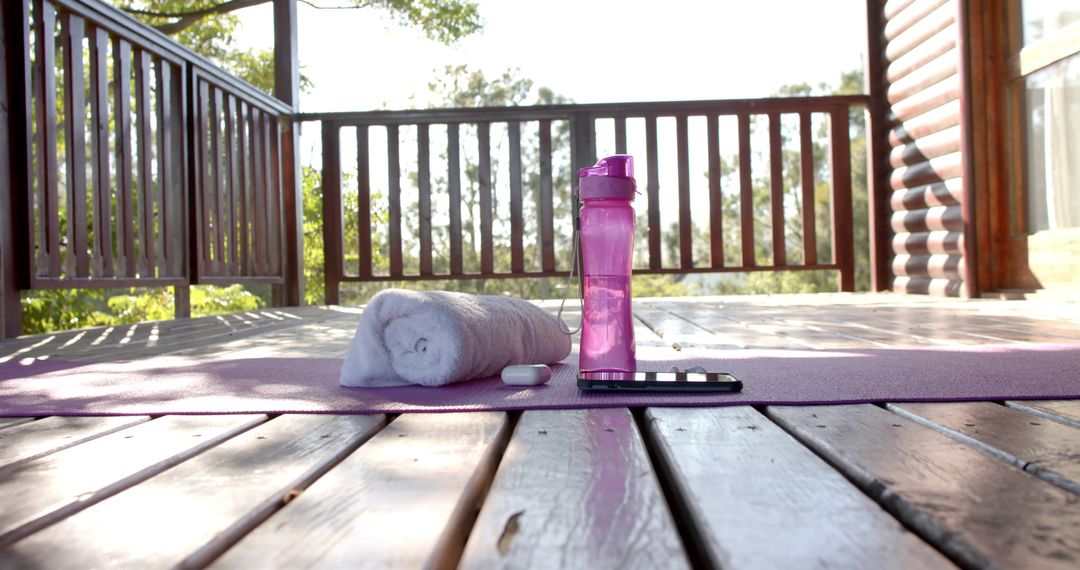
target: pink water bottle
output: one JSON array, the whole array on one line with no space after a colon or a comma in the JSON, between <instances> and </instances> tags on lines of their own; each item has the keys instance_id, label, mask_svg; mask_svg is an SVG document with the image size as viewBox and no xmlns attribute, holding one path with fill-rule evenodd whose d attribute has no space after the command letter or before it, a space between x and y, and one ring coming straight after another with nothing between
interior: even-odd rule
<instances>
[{"instance_id":1,"label":"pink water bottle","mask_svg":"<svg viewBox=\"0 0 1080 570\"><path fill-rule=\"evenodd\" d=\"M583 203L580 213L580 243L582 255L583 307L579 367L581 371L622 371L631 372L636 370L636 351L631 303L631 272L635 219L631 204L636 192L636 183L633 174L633 158L628 155L614 155L601 160L592 167L579 169L579 196Z\"/></svg>"}]
</instances>

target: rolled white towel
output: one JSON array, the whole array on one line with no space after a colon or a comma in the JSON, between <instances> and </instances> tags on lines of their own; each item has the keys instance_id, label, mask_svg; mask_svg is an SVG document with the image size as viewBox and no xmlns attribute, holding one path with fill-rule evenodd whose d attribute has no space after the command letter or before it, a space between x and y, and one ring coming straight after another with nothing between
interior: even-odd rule
<instances>
[{"instance_id":1,"label":"rolled white towel","mask_svg":"<svg viewBox=\"0 0 1080 570\"><path fill-rule=\"evenodd\" d=\"M560 361L571 352L571 339L560 329L557 318L527 301L499 296L479 296L450 292L420 292L388 288L374 296L362 314L356 332L341 370L340 381L343 386L381 387L414 384L438 386L470 379L496 375L506 366L516 364L545 364Z\"/></svg>"}]
</instances>

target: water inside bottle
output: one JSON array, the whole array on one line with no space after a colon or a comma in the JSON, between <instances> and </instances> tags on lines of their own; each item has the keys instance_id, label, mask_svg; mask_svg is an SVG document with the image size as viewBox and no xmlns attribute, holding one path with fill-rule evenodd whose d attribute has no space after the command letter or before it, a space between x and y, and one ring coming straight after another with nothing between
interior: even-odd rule
<instances>
[{"instance_id":1,"label":"water inside bottle","mask_svg":"<svg viewBox=\"0 0 1080 570\"><path fill-rule=\"evenodd\" d=\"M580 370L585 371L636 371L636 349L633 332L633 322L631 308L631 284L629 276L586 275L584 289L585 299L580 348Z\"/></svg>"}]
</instances>

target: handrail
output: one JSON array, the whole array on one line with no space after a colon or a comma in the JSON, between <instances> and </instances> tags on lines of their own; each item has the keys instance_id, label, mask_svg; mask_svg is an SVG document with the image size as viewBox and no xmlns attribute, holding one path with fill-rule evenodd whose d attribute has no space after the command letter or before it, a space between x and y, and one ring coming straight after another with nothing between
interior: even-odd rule
<instances>
[{"instance_id":1,"label":"handrail","mask_svg":"<svg viewBox=\"0 0 1080 570\"><path fill-rule=\"evenodd\" d=\"M722 114L784 112L806 111L811 112L826 112L837 105L850 106L869 105L869 95L843 95L838 96L708 100L657 102L622 102L616 103L457 108L413 110L385 110L354 112L322 112L297 114L297 120L304 122L331 122L343 125L376 124L425 124L489 120L493 116L503 120L525 121L564 118L575 113L586 113L602 119L625 115L641 116L646 115L671 116L682 114L698 115L708 113Z\"/></svg>"}]
</instances>

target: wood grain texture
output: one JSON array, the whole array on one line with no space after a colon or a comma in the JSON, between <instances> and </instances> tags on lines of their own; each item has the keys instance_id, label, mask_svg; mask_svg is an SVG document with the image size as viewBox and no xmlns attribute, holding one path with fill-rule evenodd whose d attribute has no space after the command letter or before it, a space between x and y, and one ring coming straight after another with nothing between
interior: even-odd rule
<instances>
[{"instance_id":1,"label":"wood grain texture","mask_svg":"<svg viewBox=\"0 0 1080 570\"><path fill-rule=\"evenodd\" d=\"M710 216L710 255L711 267L720 268L724 266L725 262L723 238L723 208L721 184L722 177L719 138L719 123L717 115L709 115L706 120L707 126L708 169Z\"/></svg>"},{"instance_id":2,"label":"wood grain texture","mask_svg":"<svg viewBox=\"0 0 1080 570\"><path fill-rule=\"evenodd\" d=\"M25 462L137 424L149 420L149 416L75 417L63 417L55 416L24 424L4 430L0 435L0 468L16 463Z\"/></svg>"},{"instance_id":3,"label":"wood grain texture","mask_svg":"<svg viewBox=\"0 0 1080 570\"><path fill-rule=\"evenodd\" d=\"M526 411L518 424L464 552L461 568L659 568L686 568L690 567L641 438L627 409Z\"/></svg>"},{"instance_id":4,"label":"wood grain texture","mask_svg":"<svg viewBox=\"0 0 1080 570\"><path fill-rule=\"evenodd\" d=\"M0 417L0 430L7 429L35 421L35 418L29 417Z\"/></svg>"},{"instance_id":5,"label":"wood grain texture","mask_svg":"<svg viewBox=\"0 0 1080 570\"><path fill-rule=\"evenodd\" d=\"M521 122L512 121L507 124L507 133L509 148L510 225L511 272L520 273L524 271L523 218L523 192L522 169L521 140Z\"/></svg>"},{"instance_id":6,"label":"wood grain texture","mask_svg":"<svg viewBox=\"0 0 1080 570\"><path fill-rule=\"evenodd\" d=\"M1062 400L1058 401L1011 401L1004 403L1009 407L1017 409L1074 427L1080 428L1080 400Z\"/></svg>"},{"instance_id":7,"label":"wood grain texture","mask_svg":"<svg viewBox=\"0 0 1080 570\"><path fill-rule=\"evenodd\" d=\"M383 568L450 567L456 564L482 490L486 488L510 429L507 416L500 413L416 414L402 415L215 562L215 568L294 567L338 567Z\"/></svg>"},{"instance_id":8,"label":"wood grain texture","mask_svg":"<svg viewBox=\"0 0 1080 570\"><path fill-rule=\"evenodd\" d=\"M751 158L750 115L746 114L739 114L738 119L739 168L740 222L740 246L742 267L752 267L756 264L754 248L753 192L751 166L752 162Z\"/></svg>"},{"instance_id":9,"label":"wood grain texture","mask_svg":"<svg viewBox=\"0 0 1080 570\"><path fill-rule=\"evenodd\" d=\"M0 490L7 502L0 515L0 548L88 507L195 455L265 420L265 415L237 415L233 416L165 416L32 461L0 469Z\"/></svg>"},{"instance_id":10,"label":"wood grain texture","mask_svg":"<svg viewBox=\"0 0 1080 570\"><path fill-rule=\"evenodd\" d=\"M662 308L651 302L636 302L633 311L634 317L643 322L658 336L664 339L668 345L678 350L695 347L706 348L739 348L743 347L741 339L728 336L721 336L714 333L709 327L705 327L671 311L666 306Z\"/></svg>"},{"instance_id":11,"label":"wood grain texture","mask_svg":"<svg viewBox=\"0 0 1080 570\"><path fill-rule=\"evenodd\" d=\"M447 184L449 199L449 228L450 274L460 274L464 272L463 267L462 216L460 142L460 126L456 123L447 124ZM361 204L361 212L366 212L365 205ZM358 127L358 131L363 127Z\"/></svg>"},{"instance_id":12,"label":"wood grain texture","mask_svg":"<svg viewBox=\"0 0 1080 570\"><path fill-rule=\"evenodd\" d=\"M966 402L962 403L927 403L889 404L889 409L903 416L938 430L958 440L990 454L1053 484L1080 495L1080 430L1053 422L991 402Z\"/></svg>"},{"instance_id":13,"label":"wood grain texture","mask_svg":"<svg viewBox=\"0 0 1080 570\"><path fill-rule=\"evenodd\" d=\"M295 415L281 416L240 435L207 452L13 545L3 555L19 565L55 568L83 568L97 566L141 568L174 566L197 567L205 564L297 495L341 458L354 450L384 424L384 416Z\"/></svg>"},{"instance_id":14,"label":"wood grain texture","mask_svg":"<svg viewBox=\"0 0 1080 570\"><path fill-rule=\"evenodd\" d=\"M953 567L946 558L905 530L894 518L826 463L749 406L704 409L671 409L651 408L645 411L649 441L686 515L709 566L727 568L861 568L934 568Z\"/></svg>"},{"instance_id":15,"label":"wood grain texture","mask_svg":"<svg viewBox=\"0 0 1080 570\"><path fill-rule=\"evenodd\" d=\"M1075 568L1080 556L1080 510L1073 495L921 425L871 405L823 407L769 407L768 415L820 454L927 541L962 565L972 567Z\"/></svg>"},{"instance_id":16,"label":"wood grain texture","mask_svg":"<svg viewBox=\"0 0 1080 570\"><path fill-rule=\"evenodd\" d=\"M64 11L62 19L64 74L64 103L65 145L67 160L67 220L80 222L67 224L67 255L69 276L88 277L90 268L86 222L89 218L87 207L86 147L86 119L85 68L83 62L83 43L85 35L85 20Z\"/></svg>"}]
</instances>

